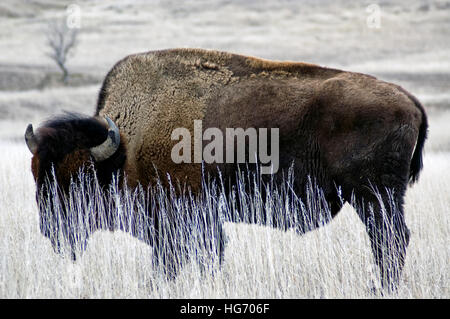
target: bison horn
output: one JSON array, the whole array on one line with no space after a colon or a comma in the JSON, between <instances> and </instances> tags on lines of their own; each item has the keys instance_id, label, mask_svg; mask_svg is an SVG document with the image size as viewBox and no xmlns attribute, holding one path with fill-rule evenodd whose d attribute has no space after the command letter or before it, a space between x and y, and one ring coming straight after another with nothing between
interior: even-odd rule
<instances>
[{"instance_id":1,"label":"bison horn","mask_svg":"<svg viewBox=\"0 0 450 319\"><path fill-rule=\"evenodd\" d=\"M91 154L97 162L105 160L112 156L117 150L120 144L120 137L119 130L112 120L108 117L104 117L108 123L108 136L106 140L101 144L90 149Z\"/></svg>"},{"instance_id":2,"label":"bison horn","mask_svg":"<svg viewBox=\"0 0 450 319\"><path fill-rule=\"evenodd\" d=\"M29 124L27 127L25 134L25 140L28 147L31 153L34 154L36 153L38 147L38 143L37 138L34 133L33 130L32 124Z\"/></svg>"}]
</instances>

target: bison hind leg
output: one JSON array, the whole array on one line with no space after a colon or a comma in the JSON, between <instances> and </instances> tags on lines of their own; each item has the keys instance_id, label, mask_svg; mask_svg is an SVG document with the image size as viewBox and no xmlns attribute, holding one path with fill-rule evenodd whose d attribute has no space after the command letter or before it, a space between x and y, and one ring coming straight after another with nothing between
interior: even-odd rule
<instances>
[{"instance_id":1,"label":"bison hind leg","mask_svg":"<svg viewBox=\"0 0 450 319\"><path fill-rule=\"evenodd\" d=\"M369 200L362 199L354 205L360 218L363 222L370 239L372 251L375 261L380 271L381 286L389 292L396 291L405 262L406 252L409 243L410 233L405 221L403 208L401 201L395 191L391 189L373 189L375 199Z\"/></svg>"},{"instance_id":2,"label":"bison hind leg","mask_svg":"<svg viewBox=\"0 0 450 319\"><path fill-rule=\"evenodd\" d=\"M354 165L349 176L358 177L360 182L350 177L346 180L351 182L351 186L347 185L346 193L353 193L352 199L348 199L355 208L365 226L371 242L371 246L375 261L380 271L382 287L388 291L395 291L398 286L402 270L405 263L406 250L409 243L410 232L406 225L403 206L404 202L404 195L407 188L411 158L411 150L409 131L402 127L388 135L385 140L373 149L372 157Z\"/></svg>"}]
</instances>

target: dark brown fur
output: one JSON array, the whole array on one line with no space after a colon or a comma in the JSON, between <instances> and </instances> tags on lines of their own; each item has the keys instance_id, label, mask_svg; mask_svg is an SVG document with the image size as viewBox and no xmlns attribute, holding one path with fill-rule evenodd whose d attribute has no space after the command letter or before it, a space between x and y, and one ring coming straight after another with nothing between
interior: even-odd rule
<instances>
[{"instance_id":1,"label":"dark brown fur","mask_svg":"<svg viewBox=\"0 0 450 319\"><path fill-rule=\"evenodd\" d=\"M271 61L223 52L194 49L175 49L132 55L120 61L108 74L99 93L96 116L109 116L119 128L126 143L120 153L125 159L121 171L127 175L129 187L154 185L158 177L169 173L173 179L188 184L196 193L202 189L202 164L175 164L171 159L171 150L175 143L170 137L172 131L179 127L189 128L193 137L193 120L203 120L203 130L209 127L224 128L280 128L280 168L275 181L293 164L295 176L294 190L301 197L306 195L307 180L313 180L323 191L333 216L337 214L345 201L352 202L369 233L375 258L381 270L384 286L393 287L398 282L409 240L409 232L404 221L403 200L408 181L416 181L422 166L422 152L427 130L427 121L424 109L417 99L399 86L379 80L372 76L327 68L305 63ZM228 185L233 185L237 166L233 164L206 165L206 171L214 175L219 167L228 181ZM117 166L113 165L103 173L107 178ZM87 155L79 152L76 157L84 161ZM382 208L391 205L390 196L395 207L390 210ZM379 190L381 201L375 196L374 190ZM385 241L395 241L396 245L386 245Z\"/></svg>"},{"instance_id":2,"label":"dark brown fur","mask_svg":"<svg viewBox=\"0 0 450 319\"><path fill-rule=\"evenodd\" d=\"M72 113L67 114L44 123L38 130L39 142L37 152L32 160L32 171L39 190L47 179L52 179L51 169L54 168L58 183L61 188L67 192L71 179L77 174L79 169L84 167L86 168L95 164L88 150L92 147L102 143L106 138L107 134L107 129L106 125L97 119L83 116ZM123 168L126 156L126 139L122 138L120 147L117 152L110 158L102 162L102 165L95 167L99 181L102 186L107 186L111 183L112 174Z\"/></svg>"}]
</instances>

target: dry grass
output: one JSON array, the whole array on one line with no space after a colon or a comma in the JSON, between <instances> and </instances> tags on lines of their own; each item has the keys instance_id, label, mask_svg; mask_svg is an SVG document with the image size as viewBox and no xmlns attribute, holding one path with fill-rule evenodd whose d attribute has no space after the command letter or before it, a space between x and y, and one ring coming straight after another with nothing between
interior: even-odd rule
<instances>
[{"instance_id":1,"label":"dry grass","mask_svg":"<svg viewBox=\"0 0 450 319\"><path fill-rule=\"evenodd\" d=\"M152 249L124 232L97 232L90 238L87 251L76 263L55 254L49 241L40 234L37 208L34 197L35 188L30 171L30 155L22 141L24 129L29 122L35 124L63 110L93 114L100 80L116 61L131 53L174 47L193 47L212 48L274 59L304 61L372 74L400 85L417 96L431 112L430 105L438 108L430 118L430 137L426 145L425 170L418 184L407 192L406 217L412 235L401 285L397 294L389 297L422 298L449 298L449 207L450 165L449 94L449 7L441 1L391 1L381 3L382 25L379 30L366 27L367 3L350 4L346 1L280 1L193 1L182 6L176 1L90 1L80 3L83 11L80 45L69 67L81 76L74 79L73 87L56 85L47 76L56 72L51 60L45 57L45 35L43 28L49 19L65 14L65 6L73 1L27 1L6 0L0 3L0 148L0 298L101 298L108 297L140 298L267 297L300 298L381 297L369 294L370 288L378 283L378 274L363 225L348 204L334 221L325 227L302 236L255 225L225 224L229 240L222 269L213 276L201 275L195 263L188 264L175 281L169 282L151 267Z\"/></svg>"},{"instance_id":2,"label":"dry grass","mask_svg":"<svg viewBox=\"0 0 450 319\"><path fill-rule=\"evenodd\" d=\"M225 230L229 240L226 248L223 267L213 275L202 274L195 261L186 265L175 281L167 281L161 273L151 267L152 249L126 233L97 232L90 238L87 250L75 264L68 258L62 258L54 253L49 241L40 234L37 208L34 199L34 184L29 169L29 152L23 144L2 143L1 148L5 150L0 163L0 206L0 297L5 298L372 298L381 296L370 294L370 288L378 284L378 271L373 261L368 238L362 224L351 207L347 205L339 215L327 226L300 236L291 231L285 232L262 226L226 223ZM396 298L449 298L449 264L450 256L449 233L450 227L448 209L450 199L447 190L449 186L450 153L430 153L425 157L425 168L420 182L408 191L406 202L407 223L412 232L412 237L400 288L397 294L386 296Z\"/></svg>"}]
</instances>

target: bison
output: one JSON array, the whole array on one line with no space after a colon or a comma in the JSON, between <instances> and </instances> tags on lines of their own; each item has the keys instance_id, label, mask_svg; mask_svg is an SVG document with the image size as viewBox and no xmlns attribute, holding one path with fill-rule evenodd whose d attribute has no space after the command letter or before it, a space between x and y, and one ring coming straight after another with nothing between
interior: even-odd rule
<instances>
[{"instance_id":1,"label":"bison","mask_svg":"<svg viewBox=\"0 0 450 319\"><path fill-rule=\"evenodd\" d=\"M256 173L259 166L248 160L252 155L246 149L246 166L234 161L200 162L176 162L171 156L175 142L172 133L178 128L185 128L194 135L194 121L201 121L203 128L216 128L223 132L228 128L278 129L279 169L263 177L279 184L285 171L291 169L294 177L292 189L299 198L307 197L308 185L312 180L325 198L331 219L336 216L345 202L351 203L355 208L369 235L375 260L379 267L383 286L389 288L397 287L404 262L410 234L405 222L403 203L408 184L417 181L422 167L422 152L427 133L427 118L423 107L415 97L399 86L379 80L373 76L323 67L309 63L272 61L224 52L199 49L172 49L131 55L118 62L107 75L99 93L96 112L93 117L68 116L47 122L34 133L30 124L25 135L27 145L33 154L32 171L39 194L52 174L66 195L71 179L81 168L86 167L96 172L99 184L104 188L113 183L116 175L119 180L119 187L149 187L161 180L164 185L168 185L167 175L184 185L188 185L195 195L201 192L205 173L221 178L228 191L237 183L237 171L242 168ZM302 214L297 215L297 230L301 233L319 226L319 213L311 216L313 227L307 227ZM216 252L221 255L224 242L221 228L216 226ZM281 227L267 215L263 222ZM210 216L209 220L218 225L217 216ZM156 226L151 229L156 233L160 227ZM43 223L52 222L47 218Z\"/></svg>"}]
</instances>

